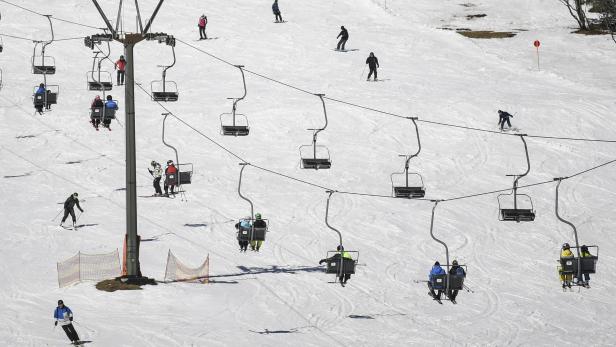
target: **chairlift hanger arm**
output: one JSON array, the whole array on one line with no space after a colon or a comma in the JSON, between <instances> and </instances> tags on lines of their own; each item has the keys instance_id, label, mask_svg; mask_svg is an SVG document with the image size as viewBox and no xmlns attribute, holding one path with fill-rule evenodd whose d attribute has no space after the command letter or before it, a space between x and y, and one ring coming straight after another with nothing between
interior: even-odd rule
<instances>
[{"instance_id":1,"label":"chairlift hanger arm","mask_svg":"<svg viewBox=\"0 0 616 347\"><path fill-rule=\"evenodd\" d=\"M334 231L338 234L339 238L339 245L342 246L343 244L341 232L335 228L330 225L328 221L329 211L329 207L331 198L335 191L329 190L327 191L328 195L329 193L326 206L325 223L328 228Z\"/></svg>"},{"instance_id":2,"label":"chairlift hanger arm","mask_svg":"<svg viewBox=\"0 0 616 347\"><path fill-rule=\"evenodd\" d=\"M178 153L177 149L165 141L165 127L166 121L170 113L165 113L161 114L164 115L162 131L162 141L164 145L172 149L175 153L176 162L177 168L177 173L178 181L177 179L178 187L180 187L180 182L179 178L180 174L180 169Z\"/></svg>"},{"instance_id":3,"label":"chairlift hanger arm","mask_svg":"<svg viewBox=\"0 0 616 347\"><path fill-rule=\"evenodd\" d=\"M558 220L570 226L573 230L575 239L577 255L580 257L580 250L577 229L574 224L567 220L566 220L559 215L559 188L563 178L554 178L556 179L553 179L558 181L555 192L555 213Z\"/></svg>"},{"instance_id":4,"label":"chairlift hanger arm","mask_svg":"<svg viewBox=\"0 0 616 347\"><path fill-rule=\"evenodd\" d=\"M248 163L244 162L239 164L239 165L243 167L241 168L240 173L238 187L238 193L241 198L246 201L250 204L251 215L251 219L254 219L254 207L252 201L248 198L243 195L241 191L241 186L242 182L243 172L246 166L251 165Z\"/></svg>"},{"instance_id":5,"label":"chairlift hanger arm","mask_svg":"<svg viewBox=\"0 0 616 347\"><path fill-rule=\"evenodd\" d=\"M437 242L444 246L446 254L446 261L447 273L449 273L449 253L447 244L434 236L433 230L435 215L435 210L440 200L434 200L434 205L432 209L431 221L430 228L430 234L433 239Z\"/></svg>"},{"instance_id":6,"label":"chairlift hanger arm","mask_svg":"<svg viewBox=\"0 0 616 347\"><path fill-rule=\"evenodd\" d=\"M98 3L98 1L96 0L92 0L92 1L105 23L105 24L109 30L113 35L115 37L117 34L116 30L114 30L113 26L112 26L104 12Z\"/></svg>"}]
</instances>

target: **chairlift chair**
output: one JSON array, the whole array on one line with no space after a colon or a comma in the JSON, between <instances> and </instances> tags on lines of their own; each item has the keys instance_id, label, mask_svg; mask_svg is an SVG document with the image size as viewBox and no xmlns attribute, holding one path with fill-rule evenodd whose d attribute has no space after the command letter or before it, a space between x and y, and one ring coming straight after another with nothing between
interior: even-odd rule
<instances>
[{"instance_id":1,"label":"chairlift chair","mask_svg":"<svg viewBox=\"0 0 616 347\"><path fill-rule=\"evenodd\" d=\"M335 274L337 278L339 278L345 275L350 275L354 274L359 257L359 251L348 251L344 249L343 244L342 235L340 231L334 227L330 225L328 220L329 216L329 207L331 198L335 191L327 191L328 197L326 206L325 221L326 226L331 230L337 233L339 240L339 248L335 251L328 251L327 253L326 274ZM346 253L351 257L349 258L342 256Z\"/></svg>"},{"instance_id":2,"label":"chairlift chair","mask_svg":"<svg viewBox=\"0 0 616 347\"><path fill-rule=\"evenodd\" d=\"M300 168L304 169L331 169L331 158L329 150L326 146L321 145L317 145L317 137L319 133L327 128L328 122L326 106L323 98L325 94L315 94L320 100L322 104L325 122L323 128L314 128L308 129L313 132L311 145L303 145L299 147L301 162Z\"/></svg>"},{"instance_id":3,"label":"chairlift chair","mask_svg":"<svg viewBox=\"0 0 616 347\"><path fill-rule=\"evenodd\" d=\"M423 177L418 173L409 172L409 165L411 159L418 156L421 151L421 144L418 127L416 122L417 118L415 117L408 117L413 123L416 134L418 149L414 154L408 155L398 155L405 158L405 164L403 172L397 172L390 175L390 178L392 186L392 196L398 198L423 198L425 195L425 189ZM411 177L415 177L415 179L411 179Z\"/></svg>"},{"instance_id":4,"label":"chairlift chair","mask_svg":"<svg viewBox=\"0 0 616 347\"><path fill-rule=\"evenodd\" d=\"M57 104L57 99L59 95L59 85L46 85L46 94L37 94L35 93L39 86L35 86L33 90L33 103L35 107L46 107L53 104Z\"/></svg>"},{"instance_id":5,"label":"chairlift chair","mask_svg":"<svg viewBox=\"0 0 616 347\"><path fill-rule=\"evenodd\" d=\"M232 109L230 113L222 113L219 117L221 125L221 134L225 136L245 136L249 135L250 129L249 123L247 117L243 114L237 114L237 104L245 98L247 94L247 89L245 77L243 70L244 65L235 65L240 70L242 77L244 92L242 96L238 98L226 98L229 100L233 100L232 105Z\"/></svg>"},{"instance_id":6,"label":"chairlift chair","mask_svg":"<svg viewBox=\"0 0 616 347\"><path fill-rule=\"evenodd\" d=\"M530 171L530 162L528 148L525 139L526 133L518 135L522 141L524 146L527 165L527 169L523 174L515 175L506 175L514 178L512 192L507 194L501 194L497 196L497 199L499 207L499 221L512 221L521 222L534 221L535 217L535 212L531 197L525 194L517 194L519 180L527 175ZM511 196L513 201L513 205L505 208L503 206L503 199L507 196ZM518 197L525 197L528 202L524 208L520 208L518 202Z\"/></svg>"},{"instance_id":7,"label":"chairlift chair","mask_svg":"<svg viewBox=\"0 0 616 347\"><path fill-rule=\"evenodd\" d=\"M48 75L55 74L56 71L55 60L53 57L45 55L46 47L54 41L54 34L53 27L51 19L50 20L51 15L45 15L49 22L51 30L51 40L44 42L40 41L36 41L34 46L32 60L31 58L32 72L34 74L41 74ZM41 54L39 55L36 54L37 48L40 43L41 47Z\"/></svg>"},{"instance_id":8,"label":"chairlift chair","mask_svg":"<svg viewBox=\"0 0 616 347\"><path fill-rule=\"evenodd\" d=\"M171 113L164 113L161 115L164 115L162 131L162 141L164 145L170 148L174 151L176 160L175 164L177 171L177 175L172 179L170 183L179 187L185 184L192 184L193 167L193 163L180 163L177 149L173 146L166 142L165 135L165 128L166 120ZM182 169L186 166L186 170Z\"/></svg>"},{"instance_id":9,"label":"chairlift chair","mask_svg":"<svg viewBox=\"0 0 616 347\"><path fill-rule=\"evenodd\" d=\"M151 82L151 95L153 101L172 102L178 101L179 95L176 82L172 81L167 81L166 76L167 70L173 67L176 63L176 58L174 46L175 46L175 39L169 36L165 36L165 42L172 47L173 60L173 64L167 66L163 65L158 66L163 68L161 80ZM158 42L162 42L160 38Z\"/></svg>"},{"instance_id":10,"label":"chairlift chair","mask_svg":"<svg viewBox=\"0 0 616 347\"><path fill-rule=\"evenodd\" d=\"M577 286L583 281L583 275L588 274L594 274L596 271L596 265L599 255L599 247L595 245L587 246L589 253L595 255L583 257L581 249L583 247L579 245L579 240L576 226L571 222L561 217L559 213L559 188L563 178L555 178L554 180L559 182L556 187L555 204L555 214L558 220L570 226L574 234L575 246L571 247L576 250L574 257L568 258L560 258L559 260L560 266L558 267L558 271L566 275L572 274L578 281ZM589 250L594 248L593 253Z\"/></svg>"},{"instance_id":11,"label":"chairlift chair","mask_svg":"<svg viewBox=\"0 0 616 347\"><path fill-rule=\"evenodd\" d=\"M91 119L97 120L101 120L102 121L106 119L116 119L115 115L116 111L115 109L110 109L104 107L104 106L102 107L95 107L91 108L90 115Z\"/></svg>"},{"instance_id":12,"label":"chairlift chair","mask_svg":"<svg viewBox=\"0 0 616 347\"><path fill-rule=\"evenodd\" d=\"M237 191L240 198L248 202L250 206L250 218L242 219L249 222L250 226L249 228L243 228L240 226L237 237L238 241L265 241L269 226L269 219L262 219L265 223L266 227L254 227L254 224L257 219L254 216L254 206L252 201L247 197L242 194L241 189L244 169L250 164L244 162L239 164L241 167L239 178ZM240 225L242 220L240 220Z\"/></svg>"},{"instance_id":13,"label":"chairlift chair","mask_svg":"<svg viewBox=\"0 0 616 347\"><path fill-rule=\"evenodd\" d=\"M95 56L93 57L92 70L87 72L87 86L88 90L93 91L108 91L112 90L113 84L112 76L110 72L101 70L101 65L103 60L108 58L110 54L110 49L109 52L106 56L102 57L97 57L101 52L99 51L95 52ZM109 42L106 43L109 45Z\"/></svg>"}]
</instances>

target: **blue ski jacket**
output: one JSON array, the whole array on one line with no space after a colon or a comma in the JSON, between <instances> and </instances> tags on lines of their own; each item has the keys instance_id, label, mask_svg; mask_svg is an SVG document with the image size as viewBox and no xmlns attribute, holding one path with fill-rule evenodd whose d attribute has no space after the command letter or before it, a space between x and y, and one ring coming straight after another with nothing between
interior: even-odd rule
<instances>
[{"instance_id":1,"label":"blue ski jacket","mask_svg":"<svg viewBox=\"0 0 616 347\"><path fill-rule=\"evenodd\" d=\"M108 100L107 102L106 100L105 107L108 109L112 109L117 110L118 108L117 102L113 100Z\"/></svg>"},{"instance_id":2,"label":"blue ski jacket","mask_svg":"<svg viewBox=\"0 0 616 347\"><path fill-rule=\"evenodd\" d=\"M437 265L434 265L431 270L429 275L429 279L432 283L433 278L438 275L442 275L447 273L445 271L441 266Z\"/></svg>"},{"instance_id":3,"label":"blue ski jacket","mask_svg":"<svg viewBox=\"0 0 616 347\"><path fill-rule=\"evenodd\" d=\"M273 3L272 8L272 10L274 13L275 14L279 12L280 12L279 9L278 5L275 1L275 3Z\"/></svg>"},{"instance_id":4,"label":"blue ski jacket","mask_svg":"<svg viewBox=\"0 0 616 347\"><path fill-rule=\"evenodd\" d=\"M54 312L54 318L62 325L66 325L71 324L71 320L69 319L73 317L73 316L72 312L69 307L65 306L61 307L63 308L57 307L56 308Z\"/></svg>"},{"instance_id":5,"label":"blue ski jacket","mask_svg":"<svg viewBox=\"0 0 616 347\"><path fill-rule=\"evenodd\" d=\"M35 92L35 94L45 94L45 88L43 87L38 87L38 88Z\"/></svg>"}]
</instances>

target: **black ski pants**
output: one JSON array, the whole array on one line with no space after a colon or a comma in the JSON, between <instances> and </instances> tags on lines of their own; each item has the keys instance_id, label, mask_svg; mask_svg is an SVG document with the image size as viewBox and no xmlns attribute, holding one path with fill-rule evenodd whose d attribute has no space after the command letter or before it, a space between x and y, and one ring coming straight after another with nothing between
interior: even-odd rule
<instances>
[{"instance_id":1,"label":"black ski pants","mask_svg":"<svg viewBox=\"0 0 616 347\"><path fill-rule=\"evenodd\" d=\"M64 325L62 327L65 332L67 336L71 341L71 342L75 341L79 341L79 337L75 329L72 324Z\"/></svg>"},{"instance_id":2,"label":"black ski pants","mask_svg":"<svg viewBox=\"0 0 616 347\"><path fill-rule=\"evenodd\" d=\"M240 250L242 251L246 251L248 247L249 241L238 241L239 247L240 245Z\"/></svg>"},{"instance_id":3,"label":"black ski pants","mask_svg":"<svg viewBox=\"0 0 616 347\"><path fill-rule=\"evenodd\" d=\"M280 11L273 13L275 14L275 18L276 22L283 22L282 15L281 17L281 13Z\"/></svg>"},{"instance_id":4,"label":"black ski pants","mask_svg":"<svg viewBox=\"0 0 616 347\"><path fill-rule=\"evenodd\" d=\"M61 222L64 223L70 213L73 223L77 222L76 221L76 219L74 209L65 209L64 211L64 215Z\"/></svg>"},{"instance_id":5,"label":"black ski pants","mask_svg":"<svg viewBox=\"0 0 616 347\"><path fill-rule=\"evenodd\" d=\"M435 294L435 290L433 287L431 282L428 282L428 286L431 294L439 300L440 300L441 296L442 296L443 290L439 288Z\"/></svg>"},{"instance_id":6,"label":"black ski pants","mask_svg":"<svg viewBox=\"0 0 616 347\"><path fill-rule=\"evenodd\" d=\"M124 83L125 71L121 70L118 70L117 73L117 85L123 85Z\"/></svg>"},{"instance_id":7,"label":"black ski pants","mask_svg":"<svg viewBox=\"0 0 616 347\"><path fill-rule=\"evenodd\" d=\"M155 193L163 195L162 194L161 186L160 185L161 177L156 177L153 182L153 186L155 189Z\"/></svg>"},{"instance_id":8,"label":"black ski pants","mask_svg":"<svg viewBox=\"0 0 616 347\"><path fill-rule=\"evenodd\" d=\"M510 129L511 127L510 119L507 117L502 117L500 121L500 129L503 130L505 123L505 121Z\"/></svg>"},{"instance_id":9,"label":"black ski pants","mask_svg":"<svg viewBox=\"0 0 616 347\"><path fill-rule=\"evenodd\" d=\"M456 298L458 294L458 290L450 290L448 295L450 299L450 300L455 301Z\"/></svg>"},{"instance_id":10,"label":"black ski pants","mask_svg":"<svg viewBox=\"0 0 616 347\"><path fill-rule=\"evenodd\" d=\"M345 50L345 45L348 39L349 38L341 38L337 45L337 49L340 50Z\"/></svg>"},{"instance_id":11,"label":"black ski pants","mask_svg":"<svg viewBox=\"0 0 616 347\"><path fill-rule=\"evenodd\" d=\"M203 27L199 26L199 29L200 39L207 39L206 31L205 30L205 26Z\"/></svg>"},{"instance_id":12,"label":"black ski pants","mask_svg":"<svg viewBox=\"0 0 616 347\"><path fill-rule=\"evenodd\" d=\"M370 69L370 71L368 75L367 80L368 78L369 80L373 73L374 75L374 80L378 79L377 78L377 70L376 66L374 67L371 66Z\"/></svg>"},{"instance_id":13,"label":"black ski pants","mask_svg":"<svg viewBox=\"0 0 616 347\"><path fill-rule=\"evenodd\" d=\"M352 274L345 274L340 276L339 277L339 281L344 284L350 279L351 275Z\"/></svg>"}]
</instances>

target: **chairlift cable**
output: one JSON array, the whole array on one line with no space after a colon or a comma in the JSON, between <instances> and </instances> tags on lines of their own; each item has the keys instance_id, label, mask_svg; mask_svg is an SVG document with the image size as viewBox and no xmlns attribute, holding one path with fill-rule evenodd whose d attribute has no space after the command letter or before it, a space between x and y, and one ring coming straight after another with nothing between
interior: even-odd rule
<instances>
[{"instance_id":1,"label":"chairlift cable","mask_svg":"<svg viewBox=\"0 0 616 347\"><path fill-rule=\"evenodd\" d=\"M248 161L197 129L172 112L161 103L157 101L158 105L179 121L212 143L240 161L250 163ZM249 165L266 172L308 185L328 191L334 189L326 187L322 185L304 180L279 172L251 163ZM512 188L507 188L503 189L460 196L438 200L441 202L447 202L471 198L485 195L489 195L502 192L510 191ZM581 175L616 162L616 158L609 161L588 169L573 174L566 177L564 179L572 178L576 176ZM386 198L394 198L389 195L382 195L348 191L336 191L341 194ZM553 183L553 180L549 180L520 186L517 188L526 188ZM139 82L135 84L145 93L150 95L148 91L143 88ZM427 201L430 202L435 200L433 199L427 199L408 199L411 200Z\"/></svg>"},{"instance_id":2,"label":"chairlift cable","mask_svg":"<svg viewBox=\"0 0 616 347\"><path fill-rule=\"evenodd\" d=\"M35 11L19 5L13 3L5 0L0 0L0 2L6 3L7 4L13 6L40 16L46 16L43 14ZM92 26L80 23L67 20L61 18L53 17L53 19L64 22L89 28L98 29L97 27Z\"/></svg>"},{"instance_id":3,"label":"chairlift cable","mask_svg":"<svg viewBox=\"0 0 616 347\"><path fill-rule=\"evenodd\" d=\"M335 98L325 97L325 99L335 102L358 108L398 118L406 119L409 117L371 107L365 106ZM517 134L503 132L466 126L454 124L432 121L422 119L421 122L444 126L464 129L474 131L483 132L507 136L516 136ZM615 140L581 138L535 135L528 134L527 137L532 138L539 138L559 140L580 141L589 142L616 143L616 140ZM248 69L244 69L246 72L270 81L305 93L314 95L314 93L304 89L281 81L253 71ZM234 67L234 64L226 60L184 41L180 39L176 40L212 58Z\"/></svg>"}]
</instances>

